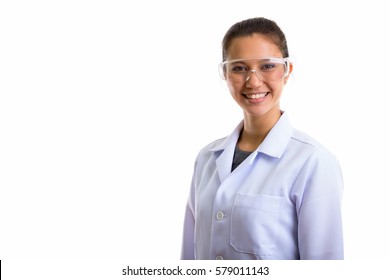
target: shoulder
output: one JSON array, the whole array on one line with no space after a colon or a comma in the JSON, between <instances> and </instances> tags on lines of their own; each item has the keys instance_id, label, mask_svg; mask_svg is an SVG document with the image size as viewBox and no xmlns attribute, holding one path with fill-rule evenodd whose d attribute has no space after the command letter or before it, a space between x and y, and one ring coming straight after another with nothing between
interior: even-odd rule
<instances>
[{"instance_id":1,"label":"shoulder","mask_svg":"<svg viewBox=\"0 0 390 280\"><path fill-rule=\"evenodd\" d=\"M200 150L198 154L198 159L205 156L209 156L213 153L220 150L223 150L223 148L225 144L228 137L227 135L226 137L220 138L213 141L207 144L202 148Z\"/></svg>"},{"instance_id":2,"label":"shoulder","mask_svg":"<svg viewBox=\"0 0 390 280\"><path fill-rule=\"evenodd\" d=\"M317 149L324 149L326 148L315 139L307 134L299 130L295 129L294 129L291 137L292 141L294 141L298 144L299 144L308 148Z\"/></svg>"},{"instance_id":3,"label":"shoulder","mask_svg":"<svg viewBox=\"0 0 390 280\"><path fill-rule=\"evenodd\" d=\"M310 162L322 165L328 165L339 166L339 162L336 156L326 147L314 138L303 132L294 128L291 138L289 148L290 146L290 153L294 154L303 160L302 164Z\"/></svg>"},{"instance_id":4,"label":"shoulder","mask_svg":"<svg viewBox=\"0 0 390 280\"><path fill-rule=\"evenodd\" d=\"M302 146L302 147L312 151L313 152L315 151L320 152L331 153L326 147L317 140L311 136L307 134L306 133L296 129L294 129L291 137L291 141L296 145L298 146Z\"/></svg>"},{"instance_id":5,"label":"shoulder","mask_svg":"<svg viewBox=\"0 0 390 280\"><path fill-rule=\"evenodd\" d=\"M236 143L243 125L243 121L241 121L232 132L228 135L213 141L206 145L200 150L199 155L204 155L217 154L232 145Z\"/></svg>"},{"instance_id":6,"label":"shoulder","mask_svg":"<svg viewBox=\"0 0 390 280\"><path fill-rule=\"evenodd\" d=\"M297 157L301 156L302 162L302 170L319 172L319 170L322 170L321 173L327 174L332 176L337 173L337 174L341 174L341 168L340 163L337 157L330 150L315 139L307 134L301 131L294 129L294 132L291 138L292 145L294 148Z\"/></svg>"}]
</instances>

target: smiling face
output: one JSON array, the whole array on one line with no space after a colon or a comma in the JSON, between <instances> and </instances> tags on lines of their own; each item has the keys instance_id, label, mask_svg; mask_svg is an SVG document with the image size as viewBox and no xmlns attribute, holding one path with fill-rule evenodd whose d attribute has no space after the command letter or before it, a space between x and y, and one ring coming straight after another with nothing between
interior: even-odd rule
<instances>
[{"instance_id":1,"label":"smiling face","mask_svg":"<svg viewBox=\"0 0 390 280\"><path fill-rule=\"evenodd\" d=\"M261 117L269 115L280 114L280 100L284 85L287 81L292 68L288 69L288 75L283 76L279 79L268 79L260 72L270 70L266 68L275 67L275 64L266 65L265 69L260 58L284 58L278 46L265 36L258 34L253 34L249 36L237 37L232 40L227 52L227 60L241 60L232 66L234 71L247 70L252 70L244 80L240 82L225 73L226 80L231 94L234 99L243 110L247 116L256 117Z\"/></svg>"}]
</instances>

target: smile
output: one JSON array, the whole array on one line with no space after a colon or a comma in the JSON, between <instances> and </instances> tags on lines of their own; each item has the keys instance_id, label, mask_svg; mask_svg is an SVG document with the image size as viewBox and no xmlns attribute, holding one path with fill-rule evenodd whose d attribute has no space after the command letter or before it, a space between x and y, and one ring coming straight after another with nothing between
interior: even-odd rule
<instances>
[{"instance_id":1,"label":"smile","mask_svg":"<svg viewBox=\"0 0 390 280\"><path fill-rule=\"evenodd\" d=\"M261 92L263 93L249 94L244 94L247 98L252 99L258 99L263 98L269 94L269 92Z\"/></svg>"}]
</instances>

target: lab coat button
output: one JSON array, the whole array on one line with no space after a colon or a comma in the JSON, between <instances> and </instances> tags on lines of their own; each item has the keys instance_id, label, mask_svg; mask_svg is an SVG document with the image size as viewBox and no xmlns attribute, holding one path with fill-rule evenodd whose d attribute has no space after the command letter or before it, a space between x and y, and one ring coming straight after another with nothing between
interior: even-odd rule
<instances>
[{"instance_id":1,"label":"lab coat button","mask_svg":"<svg viewBox=\"0 0 390 280\"><path fill-rule=\"evenodd\" d=\"M223 260L223 257L222 256L218 256L217 255L216 260Z\"/></svg>"},{"instance_id":2,"label":"lab coat button","mask_svg":"<svg viewBox=\"0 0 390 280\"><path fill-rule=\"evenodd\" d=\"M219 211L216 216L217 220L220 221L223 219L224 219L225 216L223 212L221 211Z\"/></svg>"}]
</instances>

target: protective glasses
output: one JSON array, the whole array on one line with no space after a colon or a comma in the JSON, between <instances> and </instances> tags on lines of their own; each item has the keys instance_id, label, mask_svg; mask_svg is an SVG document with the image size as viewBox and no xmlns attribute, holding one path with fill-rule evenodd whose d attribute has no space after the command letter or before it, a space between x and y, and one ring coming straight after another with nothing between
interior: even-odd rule
<instances>
[{"instance_id":1,"label":"protective glasses","mask_svg":"<svg viewBox=\"0 0 390 280\"><path fill-rule=\"evenodd\" d=\"M220 73L223 79L229 80L234 83L247 83L254 73L258 79L265 82L271 82L280 80L288 75L289 69L289 58L274 58L268 57L266 58L240 59L225 61L220 64ZM255 65L255 68L251 69L248 65L249 61L251 65Z\"/></svg>"}]
</instances>

